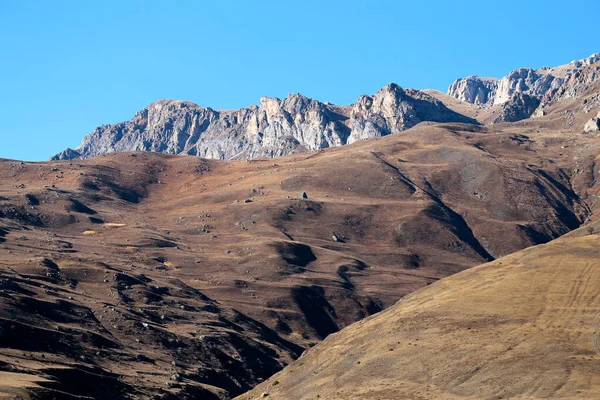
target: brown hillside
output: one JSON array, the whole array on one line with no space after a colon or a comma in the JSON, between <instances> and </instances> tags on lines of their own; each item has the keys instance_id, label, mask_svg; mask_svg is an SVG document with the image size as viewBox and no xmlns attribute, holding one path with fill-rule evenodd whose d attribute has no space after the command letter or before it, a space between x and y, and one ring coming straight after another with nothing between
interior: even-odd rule
<instances>
[{"instance_id":1,"label":"brown hillside","mask_svg":"<svg viewBox=\"0 0 600 400\"><path fill-rule=\"evenodd\" d=\"M599 227L596 223L548 244L530 248L444 279L406 297L389 309L332 335L281 372L238 399L255 399L267 397L271 399L446 399L565 398L596 399L600 397L600 384L597 371L600 366L599 324L600 302L597 289L600 284L600 244Z\"/></svg>"},{"instance_id":2,"label":"brown hillside","mask_svg":"<svg viewBox=\"0 0 600 400\"><path fill-rule=\"evenodd\" d=\"M555 114L534 121L485 127L462 124L422 124L403 133L323 151L269 160L223 162L148 153L119 153L87 160L39 163L0 162L0 287L2 347L0 351L1 393L45 397L63 393L66 398L109 398L120 397L192 398L212 394L225 398L243 393L331 333L391 305L409 293L462 270L565 234L593 217L596 189L594 172L598 141L594 135L583 135L567 116Z\"/></svg>"}]
</instances>

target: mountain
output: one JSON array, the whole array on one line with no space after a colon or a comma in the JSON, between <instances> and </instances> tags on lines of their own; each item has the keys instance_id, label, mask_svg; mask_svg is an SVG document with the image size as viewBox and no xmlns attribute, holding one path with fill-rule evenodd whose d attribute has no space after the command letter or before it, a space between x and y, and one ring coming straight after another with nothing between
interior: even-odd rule
<instances>
[{"instance_id":1,"label":"mountain","mask_svg":"<svg viewBox=\"0 0 600 400\"><path fill-rule=\"evenodd\" d=\"M457 79L448 89L449 95L463 101L480 105L501 105L511 100L515 94L519 93L540 99L545 99L546 102L554 101L562 96L554 96L556 92L568 91L572 85L571 81L579 76L581 70L600 61L600 52L581 60L575 60L568 64L554 68L546 67L536 70L529 68L520 68L513 71L501 79L491 78L482 78L475 76Z\"/></svg>"},{"instance_id":2,"label":"mountain","mask_svg":"<svg viewBox=\"0 0 600 400\"><path fill-rule=\"evenodd\" d=\"M191 155L222 160L237 159L269 158L350 144L359 140L384 136L410 128L424 121L435 122L489 123L514 122L528 118L548 105L564 99L577 97L579 89L598 79L598 65L591 69L600 59L600 53L554 68L547 67L536 70L525 68L517 69L501 79L470 77L456 80L448 89L448 95L466 103L495 108L492 112L496 114L486 119L474 119L471 112L462 108L448 108L447 103L429 92L402 88L395 84L387 85L372 96L363 95L351 106L338 106L313 100L299 94L290 95L284 100L262 97L259 104L233 111L220 111L202 107L187 101L162 100L151 104L136 114L131 120L116 124L100 126L86 136L78 148L65 150L50 159L55 160L83 159L117 151L150 151L170 154Z\"/></svg>"},{"instance_id":3,"label":"mountain","mask_svg":"<svg viewBox=\"0 0 600 400\"><path fill-rule=\"evenodd\" d=\"M600 224L595 223L547 244L530 248L439 281L406 297L389 309L350 326L324 340L282 371L238 399L351 399L501 399L512 398L545 399L549 398L594 399L600 397L600 381L596 372L600 366L600 329L598 324L600 272Z\"/></svg>"},{"instance_id":4,"label":"mountain","mask_svg":"<svg viewBox=\"0 0 600 400\"><path fill-rule=\"evenodd\" d=\"M364 139L383 136L412 127L423 121L446 122L477 122L447 108L442 102L420 91L400 88L397 84L390 84L380 90L372 96L362 95L352 106L338 106L313 100L299 94L289 96L284 100L262 97L259 105L234 111L218 111L188 102L164 100L153 103L138 113L129 121L117 124L98 127L84 138L82 143L76 150L68 149L54 156L53 160L86 158L117 151L152 151L173 154L195 155L207 158L222 159L273 157L348 144Z\"/></svg>"},{"instance_id":5,"label":"mountain","mask_svg":"<svg viewBox=\"0 0 600 400\"><path fill-rule=\"evenodd\" d=\"M28 163L0 160L0 284L2 347L0 351L0 393L46 398L62 393L97 398L211 398L230 398L245 392L289 363L301 353L342 328L389 307L404 296L455 273L536 244L545 243L594 219L600 193L594 174L600 143L595 135L579 133L587 120L579 99L560 106L576 110L575 117L558 110L536 120L490 125L423 123L400 133L306 154L297 154L273 160L216 160L142 152L121 152L83 160ZM92 382L78 386L73 381ZM21 382L17 387L4 382Z\"/></svg>"},{"instance_id":6,"label":"mountain","mask_svg":"<svg viewBox=\"0 0 600 400\"><path fill-rule=\"evenodd\" d=\"M274 159L218 160L153 152L115 152L91 158L32 163L0 159L0 397L32 399L61 398L229 399L243 394L296 359L305 350L344 337L344 328L385 310L400 308L412 293L422 288L435 307L420 309L421 300L402 313L408 324L397 331L403 335L412 327L431 335L465 323L475 332L498 310L472 295L506 279L478 281L477 274L457 278L461 284L445 286L445 278L465 270L508 256L525 248L549 242L580 228L595 231L600 200L598 115L600 86L597 63L581 66L547 101L518 91L506 103L481 107L435 91L416 92L391 85L372 97L364 96L352 107L356 119L343 120L343 126L376 126L394 130L426 115L459 115L474 123L425 121L398 133ZM391 394L451 398L462 382L471 398L489 397L491 381L504 383L496 363L478 396L469 382L452 375L455 360L472 364L472 348L462 353L446 353L451 362L443 386L426 388L421 380L403 377L406 387ZM308 100L265 101L261 112L281 119L275 124L306 128L306 119L284 110L310 109L309 115L324 115L335 107ZM157 113L140 113L136 126L168 127L171 113L190 126L197 126L202 109L185 102L160 102ZM434 347L433 367L398 346L393 348L399 359L382 367L392 370L405 359L410 370L434 383L427 371L444 365L444 347ZM564 367L567 383L550 371L525 377L542 389L551 385L537 376L548 375L557 396L575 386L585 394L588 389L572 380ZM268 393L271 398L296 398L298 388L277 377L250 395ZM489 303L526 308L528 298L516 296L517 305L509 302L514 280L494 292ZM569 289L575 277L552 272L554 286L539 295L549 298ZM391 333L378 325L377 331L367 330L359 347L367 353ZM342 366L353 375L356 365L372 366L370 358L353 360L347 365L327 349L332 375ZM587 253L576 245L557 249L557 259L569 267L569 250L587 257ZM512 387L510 393L542 395L506 371L508 380L523 383L522 392ZM445 289L468 303L446 307ZM535 108L535 117L513 122L524 108ZM479 321L469 312L479 300L483 302ZM561 350L544 365L562 365ZM562 304L548 308L562 323ZM337 395L327 387L322 393L308 392L311 397ZM518 364L515 374L524 374L532 364ZM545 276L524 276L530 286ZM388 392L348 397L383 397ZM327 376L328 371L314 370L311 376ZM436 307L454 323L435 314ZM409 349L419 352L411 336ZM336 115L351 115L343 106ZM380 370L365 370L365 379ZM294 380L289 368L282 376Z\"/></svg>"}]
</instances>

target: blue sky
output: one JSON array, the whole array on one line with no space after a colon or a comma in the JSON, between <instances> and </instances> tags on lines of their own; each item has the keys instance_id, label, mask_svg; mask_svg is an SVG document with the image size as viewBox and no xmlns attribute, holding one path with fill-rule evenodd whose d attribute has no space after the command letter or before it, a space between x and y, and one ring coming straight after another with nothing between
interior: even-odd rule
<instances>
[{"instance_id":1,"label":"blue sky","mask_svg":"<svg viewBox=\"0 0 600 400\"><path fill-rule=\"evenodd\" d=\"M83 136L99 125L127 120L152 101L167 98L191 101L218 109L234 109L256 104L262 95L282 98L291 93L301 93L313 98L340 104L350 104L361 94L374 92L389 82L395 82L404 87L445 89L456 78L468 75L501 76L518 67L537 67L562 64L600 51L600 25L586 16L599 14L600 4L597 0L580 0L571 3L551 0L456 1L326 1L181 1L151 0L54 1L0 0L0 157L30 160L43 160L67 147L77 147Z\"/></svg>"}]
</instances>

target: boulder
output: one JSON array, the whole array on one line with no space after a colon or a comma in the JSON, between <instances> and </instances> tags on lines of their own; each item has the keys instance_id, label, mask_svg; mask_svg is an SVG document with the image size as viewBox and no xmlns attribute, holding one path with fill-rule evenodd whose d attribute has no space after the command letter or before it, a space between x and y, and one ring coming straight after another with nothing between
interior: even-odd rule
<instances>
[{"instance_id":1,"label":"boulder","mask_svg":"<svg viewBox=\"0 0 600 400\"><path fill-rule=\"evenodd\" d=\"M587 121L583 128L583 133L588 133L598 131L600 131L600 112L599 112L597 117L592 118Z\"/></svg>"}]
</instances>

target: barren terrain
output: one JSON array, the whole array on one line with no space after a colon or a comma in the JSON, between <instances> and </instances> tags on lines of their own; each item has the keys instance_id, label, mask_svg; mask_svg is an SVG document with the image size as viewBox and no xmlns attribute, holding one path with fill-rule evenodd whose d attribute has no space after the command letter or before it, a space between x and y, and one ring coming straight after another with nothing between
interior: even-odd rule
<instances>
[{"instance_id":1,"label":"barren terrain","mask_svg":"<svg viewBox=\"0 0 600 400\"><path fill-rule=\"evenodd\" d=\"M340 147L268 160L224 161L149 153L117 153L90 159L36 163L1 160L0 170L0 395L9 398L229 398L243 394L328 336L328 340L245 397L270 395L274 398L432 398L513 396L538 397L576 394L590 399L596 390L583 382L594 377L595 350L591 346L597 310L593 290L596 235L565 239L498 260L438 283L439 279L553 239L594 221L598 195L596 160L600 146L597 134L581 134L584 123L596 113L584 103L599 91L592 86L580 98L550 106L545 116L519 122L488 125L422 123L404 132ZM383 313L331 336L342 328L392 306ZM394 306L406 295L431 285Z\"/></svg>"},{"instance_id":2,"label":"barren terrain","mask_svg":"<svg viewBox=\"0 0 600 400\"><path fill-rule=\"evenodd\" d=\"M547 244L530 248L447 278L408 296L387 310L357 323L329 337L317 346L309 350L297 361L239 399L255 399L267 397L274 399L345 399L349 398L388 399L442 399L566 398L595 399L600 396L597 371L600 366L598 337L600 305L597 288L600 283L600 240L597 222Z\"/></svg>"}]
</instances>

